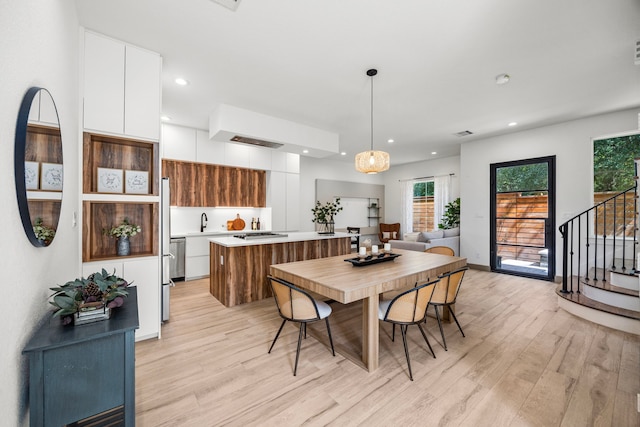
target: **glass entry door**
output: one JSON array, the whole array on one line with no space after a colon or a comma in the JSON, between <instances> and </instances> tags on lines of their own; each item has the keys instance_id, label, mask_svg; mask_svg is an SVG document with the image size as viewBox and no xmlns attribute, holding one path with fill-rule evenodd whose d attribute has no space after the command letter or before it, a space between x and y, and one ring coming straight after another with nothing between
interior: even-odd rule
<instances>
[{"instance_id":1,"label":"glass entry door","mask_svg":"<svg viewBox=\"0 0 640 427\"><path fill-rule=\"evenodd\" d=\"M555 278L555 156L492 164L490 176L491 182L491 255L490 259L492 271L550 280Z\"/></svg>"}]
</instances>

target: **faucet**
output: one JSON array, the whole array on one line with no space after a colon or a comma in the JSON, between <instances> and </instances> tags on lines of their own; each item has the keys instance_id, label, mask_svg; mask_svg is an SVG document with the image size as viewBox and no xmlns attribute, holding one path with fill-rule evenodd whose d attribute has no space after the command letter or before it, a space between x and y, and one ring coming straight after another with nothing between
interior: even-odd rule
<instances>
[{"instance_id":1,"label":"faucet","mask_svg":"<svg viewBox=\"0 0 640 427\"><path fill-rule=\"evenodd\" d=\"M206 213L203 212L201 215L201 219L200 232L203 232L207 225L208 218L207 217Z\"/></svg>"}]
</instances>

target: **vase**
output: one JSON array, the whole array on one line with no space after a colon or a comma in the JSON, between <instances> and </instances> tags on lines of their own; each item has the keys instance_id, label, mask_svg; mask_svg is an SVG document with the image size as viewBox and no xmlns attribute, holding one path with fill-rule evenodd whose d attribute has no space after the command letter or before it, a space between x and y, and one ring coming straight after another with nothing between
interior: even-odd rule
<instances>
[{"instance_id":1,"label":"vase","mask_svg":"<svg viewBox=\"0 0 640 427\"><path fill-rule=\"evenodd\" d=\"M335 225L334 221L329 221L320 223L320 229L319 234L334 234L334 230Z\"/></svg>"},{"instance_id":2,"label":"vase","mask_svg":"<svg viewBox=\"0 0 640 427\"><path fill-rule=\"evenodd\" d=\"M127 236L122 236L118 238L117 243L117 255L120 256L126 256L130 255L130 244L129 237Z\"/></svg>"}]
</instances>

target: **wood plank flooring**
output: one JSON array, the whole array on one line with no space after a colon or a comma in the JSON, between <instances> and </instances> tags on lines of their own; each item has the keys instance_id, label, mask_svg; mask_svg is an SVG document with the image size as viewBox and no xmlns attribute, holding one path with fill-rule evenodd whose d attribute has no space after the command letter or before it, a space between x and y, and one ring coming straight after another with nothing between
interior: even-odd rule
<instances>
[{"instance_id":1,"label":"wood plank flooring","mask_svg":"<svg viewBox=\"0 0 640 427\"><path fill-rule=\"evenodd\" d=\"M208 293L208 279L179 283L172 289L171 320L162 327L162 339L136 342L136 420L138 426L357 426L585 426L640 427L636 401L640 388L640 337L596 325L557 309L554 283L471 270L466 274L455 309L467 338L463 338L454 323L444 325L449 351L444 351L436 320L430 317L425 328L437 357L432 358L417 327L409 327L408 338L414 381L409 380L401 336L391 342L391 325L381 323L380 368L371 374L337 352L332 358L323 321L310 326L308 338L303 341L297 377L292 376L298 329L288 322L271 354L266 353L281 322L272 299L226 308ZM360 353L360 304L344 305L335 302L330 320L337 351Z\"/></svg>"}]
</instances>

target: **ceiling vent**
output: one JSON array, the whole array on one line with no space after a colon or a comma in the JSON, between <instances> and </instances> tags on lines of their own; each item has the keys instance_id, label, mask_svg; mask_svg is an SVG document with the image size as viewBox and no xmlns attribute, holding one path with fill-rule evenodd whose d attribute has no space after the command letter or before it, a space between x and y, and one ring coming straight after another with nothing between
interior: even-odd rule
<instances>
[{"instance_id":1,"label":"ceiling vent","mask_svg":"<svg viewBox=\"0 0 640 427\"><path fill-rule=\"evenodd\" d=\"M635 50L635 65L640 65L640 40L638 40L636 41Z\"/></svg>"},{"instance_id":2,"label":"ceiling vent","mask_svg":"<svg viewBox=\"0 0 640 427\"><path fill-rule=\"evenodd\" d=\"M461 137L471 135L473 134L473 132L466 130L465 131L461 131L453 134L456 136Z\"/></svg>"},{"instance_id":3,"label":"ceiling vent","mask_svg":"<svg viewBox=\"0 0 640 427\"><path fill-rule=\"evenodd\" d=\"M235 12L239 5L241 0L210 0L221 5Z\"/></svg>"},{"instance_id":4,"label":"ceiling vent","mask_svg":"<svg viewBox=\"0 0 640 427\"><path fill-rule=\"evenodd\" d=\"M277 149L283 146L285 144L263 140L236 135L230 139L231 141L246 144Z\"/></svg>"}]
</instances>

